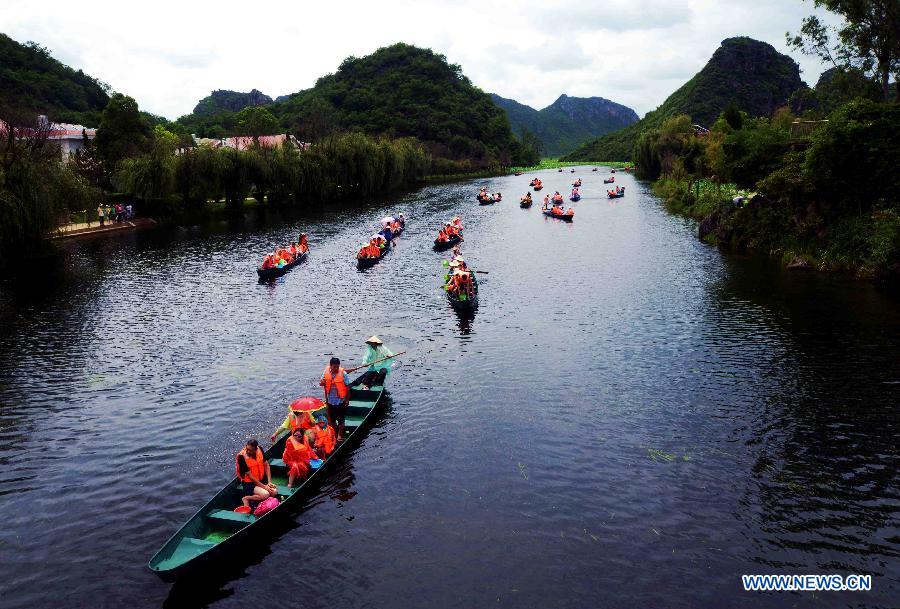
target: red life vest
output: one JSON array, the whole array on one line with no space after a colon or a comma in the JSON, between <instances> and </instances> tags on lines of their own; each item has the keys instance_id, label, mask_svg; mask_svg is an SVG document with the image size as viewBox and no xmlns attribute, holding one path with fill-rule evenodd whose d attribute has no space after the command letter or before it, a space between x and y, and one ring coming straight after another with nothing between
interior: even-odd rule
<instances>
[{"instance_id":1,"label":"red life vest","mask_svg":"<svg viewBox=\"0 0 900 609\"><path fill-rule=\"evenodd\" d=\"M253 481L248 474L252 473L258 481L262 481L265 476L265 460L262 449L257 448L255 458L247 456L246 447L236 455L236 476L240 478L242 482L248 483ZM240 469L239 460L242 455L249 470L247 474L241 474Z\"/></svg>"},{"instance_id":2,"label":"red life vest","mask_svg":"<svg viewBox=\"0 0 900 609\"><path fill-rule=\"evenodd\" d=\"M344 381L345 370L343 368L339 368L336 378L332 378L330 366L327 366L323 374L324 386L326 397L331 393L332 384L336 387L338 396L343 400L348 396L348 389Z\"/></svg>"}]
</instances>

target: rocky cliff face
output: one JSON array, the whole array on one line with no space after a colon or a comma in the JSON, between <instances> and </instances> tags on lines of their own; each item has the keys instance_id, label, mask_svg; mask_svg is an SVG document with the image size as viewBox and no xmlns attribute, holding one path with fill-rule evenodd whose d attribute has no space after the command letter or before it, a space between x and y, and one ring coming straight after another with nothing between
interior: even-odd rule
<instances>
[{"instance_id":1,"label":"rocky cliff face","mask_svg":"<svg viewBox=\"0 0 900 609\"><path fill-rule=\"evenodd\" d=\"M253 88L249 93L231 91L227 90L215 90L208 96L199 101L193 111L194 115L211 115L223 111L237 112L247 107L266 105L273 103L272 98Z\"/></svg>"}]
</instances>

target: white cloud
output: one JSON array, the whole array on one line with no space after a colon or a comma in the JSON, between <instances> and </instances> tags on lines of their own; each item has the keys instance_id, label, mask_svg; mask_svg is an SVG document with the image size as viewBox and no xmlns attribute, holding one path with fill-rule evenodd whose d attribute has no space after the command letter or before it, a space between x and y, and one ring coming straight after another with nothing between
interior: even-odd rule
<instances>
[{"instance_id":1,"label":"white cloud","mask_svg":"<svg viewBox=\"0 0 900 609\"><path fill-rule=\"evenodd\" d=\"M797 30L803 17L812 11L812 4L796 0L598 0L412 1L301 3L284 0L255 5L229 0L213 4L157 0L151 8L126 2L110 5L99 0L83 0L74 12L67 1L4 0L0 30L20 41L34 40L48 47L59 60L111 84L114 89L134 96L143 109L172 118L191 111L198 100L214 89L260 90L274 97L311 87L317 78L334 70L347 55L361 56L398 41L432 48L460 66L478 87L541 109L562 94L605 97L632 107L641 115L658 106L670 93L701 69L723 38L742 34L766 41L785 53L784 32ZM790 53L802 65L804 80L813 84L823 67L817 60Z\"/></svg>"}]
</instances>

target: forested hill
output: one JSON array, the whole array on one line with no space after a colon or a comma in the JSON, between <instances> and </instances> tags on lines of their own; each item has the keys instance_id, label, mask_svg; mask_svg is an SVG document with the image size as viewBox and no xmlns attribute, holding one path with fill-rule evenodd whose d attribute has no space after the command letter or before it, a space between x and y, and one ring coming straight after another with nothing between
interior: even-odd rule
<instances>
[{"instance_id":1,"label":"forested hill","mask_svg":"<svg viewBox=\"0 0 900 609\"><path fill-rule=\"evenodd\" d=\"M803 86L798 66L793 59L780 53L769 44L746 37L737 37L724 40L703 69L684 85L667 98L662 105L639 121L619 131L608 134L587 143L566 156L563 160L580 161L630 160L635 143L640 133L645 129L659 126L667 118L681 114L688 114L694 122L708 127L732 100L740 110L752 116L770 116L778 107L787 105L793 92Z\"/></svg>"},{"instance_id":2,"label":"forested hill","mask_svg":"<svg viewBox=\"0 0 900 609\"><path fill-rule=\"evenodd\" d=\"M358 131L371 135L385 135L393 137L415 137L424 143L434 157L463 163L461 170L522 161L523 147L514 136L504 111L496 106L488 95L474 86L457 65L447 63L445 56L400 42L361 58L349 57L342 62L337 72L320 78L313 88L296 93L265 107L276 118L279 128L290 132L307 141L315 141L333 132ZM200 135L219 136L232 134L239 124L230 113L223 112L213 124L206 118L189 114L178 121Z\"/></svg>"},{"instance_id":3,"label":"forested hill","mask_svg":"<svg viewBox=\"0 0 900 609\"><path fill-rule=\"evenodd\" d=\"M192 113L200 116L209 116L223 111L236 112L248 107L267 105L273 103L272 98L253 88L249 93L238 92L227 90L215 90L208 96L199 101Z\"/></svg>"},{"instance_id":4,"label":"forested hill","mask_svg":"<svg viewBox=\"0 0 900 609\"><path fill-rule=\"evenodd\" d=\"M0 109L21 113L46 114L53 121L82 123L89 126L97 126L100 114L109 99L107 88L104 84L81 71L70 68L52 57L47 49L35 43L20 44L4 34L0 34Z\"/></svg>"},{"instance_id":5,"label":"forested hill","mask_svg":"<svg viewBox=\"0 0 900 609\"><path fill-rule=\"evenodd\" d=\"M601 97L578 98L562 95L552 104L540 110L531 107L495 94L490 94L494 102L506 111L514 133L519 134L524 127L537 137L543 145L543 154L550 156L556 156L570 151L595 137L621 129L637 121L639 117L632 109Z\"/></svg>"}]
</instances>

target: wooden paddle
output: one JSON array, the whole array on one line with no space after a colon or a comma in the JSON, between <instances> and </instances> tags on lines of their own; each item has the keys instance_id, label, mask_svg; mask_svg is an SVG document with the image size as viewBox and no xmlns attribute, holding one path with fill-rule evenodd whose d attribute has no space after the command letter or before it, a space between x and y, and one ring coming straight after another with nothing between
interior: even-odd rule
<instances>
[{"instance_id":1,"label":"wooden paddle","mask_svg":"<svg viewBox=\"0 0 900 609\"><path fill-rule=\"evenodd\" d=\"M406 353L406 350L393 355L389 356L349 369L345 369L345 373L351 373L363 368L366 368L372 365L397 357Z\"/></svg>"}]
</instances>

